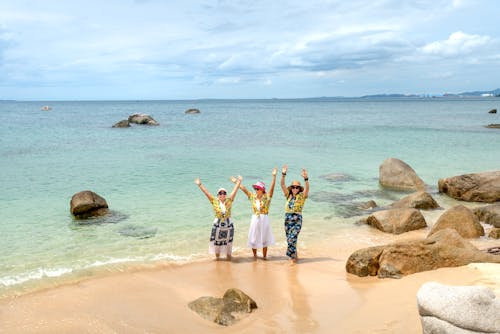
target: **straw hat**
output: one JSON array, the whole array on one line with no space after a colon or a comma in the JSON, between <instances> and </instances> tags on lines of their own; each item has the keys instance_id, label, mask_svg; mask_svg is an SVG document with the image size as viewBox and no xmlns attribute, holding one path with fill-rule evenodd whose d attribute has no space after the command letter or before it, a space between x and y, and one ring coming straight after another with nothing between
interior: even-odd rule
<instances>
[{"instance_id":1,"label":"straw hat","mask_svg":"<svg viewBox=\"0 0 500 334\"><path fill-rule=\"evenodd\" d=\"M302 185L301 185L299 181L295 180L293 181L292 181L291 185L287 187L289 193L292 193L292 186L299 186L299 193L304 191L304 189Z\"/></svg>"},{"instance_id":2,"label":"straw hat","mask_svg":"<svg viewBox=\"0 0 500 334\"><path fill-rule=\"evenodd\" d=\"M266 191L264 182L260 181L252 185L252 186L255 190L259 189L263 190L264 194Z\"/></svg>"}]
</instances>

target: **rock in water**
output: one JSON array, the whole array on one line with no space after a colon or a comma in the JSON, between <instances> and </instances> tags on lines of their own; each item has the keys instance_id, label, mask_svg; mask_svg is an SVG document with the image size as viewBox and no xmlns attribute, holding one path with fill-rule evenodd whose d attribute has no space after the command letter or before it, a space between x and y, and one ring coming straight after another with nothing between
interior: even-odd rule
<instances>
[{"instance_id":1,"label":"rock in water","mask_svg":"<svg viewBox=\"0 0 500 334\"><path fill-rule=\"evenodd\" d=\"M105 199L97 194L89 190L85 190L87 191L82 191L73 195L70 204L70 212L77 218L83 219L91 217L100 216L104 215L108 213L108 205Z\"/></svg>"},{"instance_id":2,"label":"rock in water","mask_svg":"<svg viewBox=\"0 0 500 334\"><path fill-rule=\"evenodd\" d=\"M379 166L379 182L382 186L395 189L414 190L419 191L425 189L425 184L410 166L401 160L394 158L388 158Z\"/></svg>"},{"instance_id":3,"label":"rock in water","mask_svg":"<svg viewBox=\"0 0 500 334\"><path fill-rule=\"evenodd\" d=\"M143 114L135 114L130 116L129 117L128 119L129 123L141 124L146 125L158 125L160 124L149 115Z\"/></svg>"},{"instance_id":4,"label":"rock in water","mask_svg":"<svg viewBox=\"0 0 500 334\"><path fill-rule=\"evenodd\" d=\"M200 110L195 108L192 108L187 110L186 109L185 114L199 114L200 112Z\"/></svg>"}]
</instances>

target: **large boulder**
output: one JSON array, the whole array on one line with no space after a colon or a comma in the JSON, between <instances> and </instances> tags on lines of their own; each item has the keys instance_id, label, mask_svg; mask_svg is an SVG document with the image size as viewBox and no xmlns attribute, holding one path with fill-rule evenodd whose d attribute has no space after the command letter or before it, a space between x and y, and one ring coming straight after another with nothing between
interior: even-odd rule
<instances>
[{"instance_id":1,"label":"large boulder","mask_svg":"<svg viewBox=\"0 0 500 334\"><path fill-rule=\"evenodd\" d=\"M500 228L500 203L496 203L498 204L492 204L481 207L475 208L473 209L473 213L477 216L479 220L491 225L496 226L494 227Z\"/></svg>"},{"instance_id":2,"label":"large boulder","mask_svg":"<svg viewBox=\"0 0 500 334\"><path fill-rule=\"evenodd\" d=\"M480 223L476 215L474 215L472 211L463 205L458 205L447 210L439 217L429 233L429 236L440 230L451 228L455 230L464 238L477 238L485 234L484 229Z\"/></svg>"},{"instance_id":3,"label":"large boulder","mask_svg":"<svg viewBox=\"0 0 500 334\"><path fill-rule=\"evenodd\" d=\"M466 174L447 178L439 179L438 184L439 191L446 194L451 197L459 200L477 202L483 202L492 203L500 200L500 170L480 173Z\"/></svg>"},{"instance_id":4,"label":"large boulder","mask_svg":"<svg viewBox=\"0 0 500 334\"><path fill-rule=\"evenodd\" d=\"M97 194L89 190L85 190L77 193L72 196L70 203L70 212L77 218L83 219L98 216L102 216L108 213L108 205L105 199Z\"/></svg>"},{"instance_id":5,"label":"large boulder","mask_svg":"<svg viewBox=\"0 0 500 334\"><path fill-rule=\"evenodd\" d=\"M379 181L380 185L390 188L406 190L415 190L417 191L425 189L425 184L410 166L401 160L394 158L388 158L379 166Z\"/></svg>"},{"instance_id":6,"label":"large boulder","mask_svg":"<svg viewBox=\"0 0 500 334\"><path fill-rule=\"evenodd\" d=\"M438 333L500 333L500 301L492 290L484 286L448 286L433 282L426 282L419 290L417 294L417 302L423 330L423 334Z\"/></svg>"},{"instance_id":7,"label":"large boulder","mask_svg":"<svg viewBox=\"0 0 500 334\"><path fill-rule=\"evenodd\" d=\"M392 209L388 210L385 210L372 213L367 219L368 224L380 230L388 233L399 234L406 232L423 228L427 226L425 219L419 210L415 209Z\"/></svg>"},{"instance_id":8,"label":"large boulder","mask_svg":"<svg viewBox=\"0 0 500 334\"><path fill-rule=\"evenodd\" d=\"M149 115L145 114L136 114L129 116L128 120L130 124L131 123L132 123L144 125L158 125L160 124Z\"/></svg>"},{"instance_id":9,"label":"large boulder","mask_svg":"<svg viewBox=\"0 0 500 334\"><path fill-rule=\"evenodd\" d=\"M397 278L418 272L433 270L443 267L453 267L462 266L470 263L485 262L500 263L500 256L489 254L479 250L469 242L461 237L455 230L449 229L444 229L425 239L421 239L399 242L377 247L371 247L358 250L350 255L346 263L346 271L359 276L366 276L366 273L373 276L377 275L380 278Z\"/></svg>"},{"instance_id":10,"label":"large boulder","mask_svg":"<svg viewBox=\"0 0 500 334\"><path fill-rule=\"evenodd\" d=\"M430 194L424 191L419 191L414 193L413 193L392 204L391 207L396 208L405 208L426 209L434 209L439 208L438 204L433 198Z\"/></svg>"},{"instance_id":11,"label":"large boulder","mask_svg":"<svg viewBox=\"0 0 500 334\"><path fill-rule=\"evenodd\" d=\"M232 325L238 321L244 314L253 312L251 311L257 308L256 302L242 291L234 288L227 290L222 298L210 297L201 297L193 301L188 304L189 308L200 315L202 317L217 324L227 326ZM233 314L237 314L236 318Z\"/></svg>"}]
</instances>

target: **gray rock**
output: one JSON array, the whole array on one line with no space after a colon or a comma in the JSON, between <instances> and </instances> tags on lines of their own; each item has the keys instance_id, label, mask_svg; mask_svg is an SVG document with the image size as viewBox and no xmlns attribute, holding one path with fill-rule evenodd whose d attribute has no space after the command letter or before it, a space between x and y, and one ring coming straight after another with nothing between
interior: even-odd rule
<instances>
[{"instance_id":1,"label":"gray rock","mask_svg":"<svg viewBox=\"0 0 500 334\"><path fill-rule=\"evenodd\" d=\"M112 126L114 128L123 128L130 127L130 124L128 120L122 120Z\"/></svg>"},{"instance_id":2,"label":"gray rock","mask_svg":"<svg viewBox=\"0 0 500 334\"><path fill-rule=\"evenodd\" d=\"M484 127L488 128L491 128L500 129L500 124L490 124Z\"/></svg>"},{"instance_id":3,"label":"gray rock","mask_svg":"<svg viewBox=\"0 0 500 334\"><path fill-rule=\"evenodd\" d=\"M431 316L421 316L422 332L424 334L488 334L488 333L472 331L460 328L453 325L447 322Z\"/></svg>"},{"instance_id":4,"label":"gray rock","mask_svg":"<svg viewBox=\"0 0 500 334\"><path fill-rule=\"evenodd\" d=\"M105 199L97 194L89 190L85 190L77 193L72 196L70 203L70 212L77 218L81 219L85 219L91 217L106 215L108 212L108 205Z\"/></svg>"},{"instance_id":5,"label":"gray rock","mask_svg":"<svg viewBox=\"0 0 500 334\"><path fill-rule=\"evenodd\" d=\"M157 228L151 227L146 227L138 225L126 225L128 226L123 226L118 232L122 235L126 236L133 237L140 239L144 239L148 238L153 237L155 236L157 232Z\"/></svg>"},{"instance_id":6,"label":"gray rock","mask_svg":"<svg viewBox=\"0 0 500 334\"><path fill-rule=\"evenodd\" d=\"M453 198L459 200L475 202L483 202L492 203L500 200L500 170L480 173L466 174L447 178L439 179L438 184L439 192L444 193Z\"/></svg>"},{"instance_id":7,"label":"gray rock","mask_svg":"<svg viewBox=\"0 0 500 334\"><path fill-rule=\"evenodd\" d=\"M455 230L464 238L477 238L485 234L484 229L480 223L476 215L474 215L472 211L463 205L458 205L447 210L440 216L430 231L428 237L434 234L438 231L447 228L451 228Z\"/></svg>"},{"instance_id":8,"label":"gray rock","mask_svg":"<svg viewBox=\"0 0 500 334\"><path fill-rule=\"evenodd\" d=\"M394 158L388 158L379 166L379 182L382 186L395 189L414 190L425 190L425 184L410 166L401 160Z\"/></svg>"},{"instance_id":9,"label":"gray rock","mask_svg":"<svg viewBox=\"0 0 500 334\"><path fill-rule=\"evenodd\" d=\"M338 173L329 173L331 174L321 175L320 178L321 178L331 182L344 182L356 180L351 176L346 174Z\"/></svg>"},{"instance_id":10,"label":"gray rock","mask_svg":"<svg viewBox=\"0 0 500 334\"><path fill-rule=\"evenodd\" d=\"M256 302L243 292L241 290L232 288L227 290L222 298L210 297L201 297L193 301L188 304L189 308L207 320L212 321L220 325L227 326L232 325L238 321L241 317L257 308Z\"/></svg>"},{"instance_id":11,"label":"gray rock","mask_svg":"<svg viewBox=\"0 0 500 334\"><path fill-rule=\"evenodd\" d=\"M405 208L426 209L435 209L440 208L438 204L433 198L430 194L424 191L418 191L407 196L396 202L391 205L394 208Z\"/></svg>"},{"instance_id":12,"label":"gray rock","mask_svg":"<svg viewBox=\"0 0 500 334\"><path fill-rule=\"evenodd\" d=\"M448 286L433 282L426 282L419 290L417 294L417 301L419 313L422 318L427 318L422 324L424 333L455 333L455 331L445 331L446 328L457 328L457 333L500 333L500 301L496 296L493 291L486 287L482 286ZM431 320L429 318L435 318L452 326L450 327L437 321Z\"/></svg>"},{"instance_id":13,"label":"gray rock","mask_svg":"<svg viewBox=\"0 0 500 334\"><path fill-rule=\"evenodd\" d=\"M491 109L488 113L495 114L493 113L497 113L497 109Z\"/></svg>"},{"instance_id":14,"label":"gray rock","mask_svg":"<svg viewBox=\"0 0 500 334\"><path fill-rule=\"evenodd\" d=\"M189 108L191 109L187 109L185 112L185 114L197 114L201 113L199 109L193 108Z\"/></svg>"},{"instance_id":15,"label":"gray rock","mask_svg":"<svg viewBox=\"0 0 500 334\"><path fill-rule=\"evenodd\" d=\"M161 125L149 115L143 114L135 114L130 116L129 117L128 119L129 123L132 123L144 125L155 125L153 126Z\"/></svg>"},{"instance_id":16,"label":"gray rock","mask_svg":"<svg viewBox=\"0 0 500 334\"><path fill-rule=\"evenodd\" d=\"M389 233L398 234L427 227L425 219L419 210L415 209L391 209L389 210L384 210L372 213L367 219L368 224L375 227L380 230Z\"/></svg>"}]
</instances>

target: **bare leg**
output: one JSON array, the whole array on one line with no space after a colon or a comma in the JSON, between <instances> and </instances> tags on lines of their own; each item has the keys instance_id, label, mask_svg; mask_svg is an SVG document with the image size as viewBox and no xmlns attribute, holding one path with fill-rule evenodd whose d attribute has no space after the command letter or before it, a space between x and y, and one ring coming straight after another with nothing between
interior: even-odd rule
<instances>
[{"instance_id":1,"label":"bare leg","mask_svg":"<svg viewBox=\"0 0 500 334\"><path fill-rule=\"evenodd\" d=\"M214 255L216 256L216 260L219 260L220 256L220 255L221 254L217 253Z\"/></svg>"},{"instance_id":2,"label":"bare leg","mask_svg":"<svg viewBox=\"0 0 500 334\"><path fill-rule=\"evenodd\" d=\"M267 259L267 247L264 247L263 250L263 259Z\"/></svg>"},{"instance_id":3,"label":"bare leg","mask_svg":"<svg viewBox=\"0 0 500 334\"><path fill-rule=\"evenodd\" d=\"M253 248L252 249L252 250L254 258L255 260L257 257L257 249Z\"/></svg>"},{"instance_id":4,"label":"bare leg","mask_svg":"<svg viewBox=\"0 0 500 334\"><path fill-rule=\"evenodd\" d=\"M226 261L231 261L232 257L231 258L231 254L227 254L226 259L228 260Z\"/></svg>"}]
</instances>

